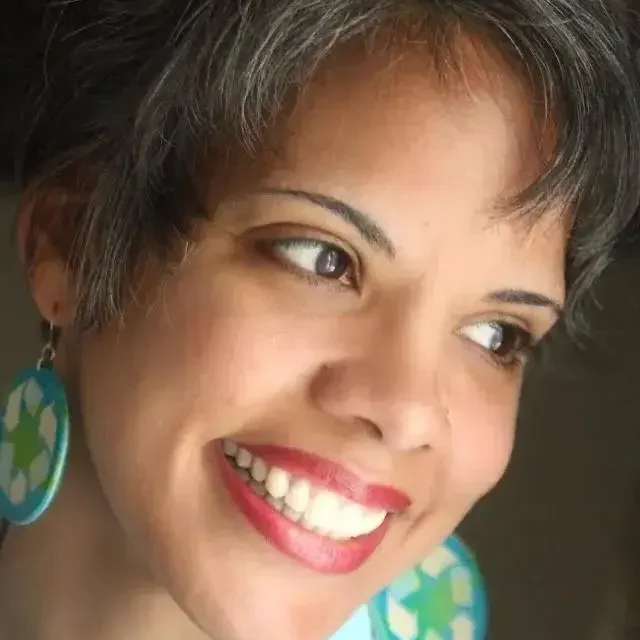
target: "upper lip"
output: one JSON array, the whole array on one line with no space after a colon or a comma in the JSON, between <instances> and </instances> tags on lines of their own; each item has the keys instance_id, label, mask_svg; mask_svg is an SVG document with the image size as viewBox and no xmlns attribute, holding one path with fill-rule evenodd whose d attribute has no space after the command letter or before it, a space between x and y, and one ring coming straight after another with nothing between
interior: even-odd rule
<instances>
[{"instance_id":1,"label":"upper lip","mask_svg":"<svg viewBox=\"0 0 640 640\"><path fill-rule=\"evenodd\" d=\"M367 482L354 473L337 463L306 451L274 445L252 445L237 443L239 447L246 449L253 455L262 459L270 466L277 466L296 475L303 476L356 503L372 509L379 509L391 512L402 511L410 506L411 501L407 494L391 486Z\"/></svg>"}]
</instances>

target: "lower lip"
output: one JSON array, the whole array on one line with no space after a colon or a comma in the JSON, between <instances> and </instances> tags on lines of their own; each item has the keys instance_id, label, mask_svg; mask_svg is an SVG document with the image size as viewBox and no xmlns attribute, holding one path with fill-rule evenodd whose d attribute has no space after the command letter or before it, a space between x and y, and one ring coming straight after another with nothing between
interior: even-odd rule
<instances>
[{"instance_id":1,"label":"lower lip","mask_svg":"<svg viewBox=\"0 0 640 640\"><path fill-rule=\"evenodd\" d=\"M226 458L220 447L216 447L217 455L223 481L231 496L247 519L264 538L279 551L315 571L330 574L341 574L355 571L370 557L381 542L388 528L388 518L373 532L350 540L338 541L321 536L291 521L270 506L245 483Z\"/></svg>"}]
</instances>

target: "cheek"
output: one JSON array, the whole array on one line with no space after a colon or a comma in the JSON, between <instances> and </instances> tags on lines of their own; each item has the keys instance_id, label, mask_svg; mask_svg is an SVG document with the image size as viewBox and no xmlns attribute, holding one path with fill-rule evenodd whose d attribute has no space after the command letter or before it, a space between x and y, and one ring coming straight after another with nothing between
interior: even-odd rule
<instances>
[{"instance_id":1,"label":"cheek","mask_svg":"<svg viewBox=\"0 0 640 640\"><path fill-rule=\"evenodd\" d=\"M520 376L503 376L500 372L490 383L478 384L478 380L465 379L460 381L449 407L450 431L451 477L455 492L469 503L474 503L491 490L504 475L513 449L520 388Z\"/></svg>"},{"instance_id":2,"label":"cheek","mask_svg":"<svg viewBox=\"0 0 640 640\"><path fill-rule=\"evenodd\" d=\"M165 341L167 359L190 386L184 391L192 398L192 405L210 417L233 411L236 419L248 420L253 415L269 413L273 406L302 395L321 364L331 358L331 353L340 347L334 337L340 331L328 320L288 311L282 312L272 303L249 290L244 293L241 304L223 291L208 299L200 298L196 304L185 304L179 296L172 304L170 323L166 328L166 336L155 338Z\"/></svg>"},{"instance_id":3,"label":"cheek","mask_svg":"<svg viewBox=\"0 0 640 640\"><path fill-rule=\"evenodd\" d=\"M317 358L317 343L308 337L313 328L302 326L299 321L272 314L214 315L203 305L188 316L174 316L174 336L189 336L176 344L171 358L183 369L185 377L189 381L196 405L219 411L234 410L256 406L262 407L282 393L292 393L312 371Z\"/></svg>"},{"instance_id":4,"label":"cheek","mask_svg":"<svg viewBox=\"0 0 640 640\"><path fill-rule=\"evenodd\" d=\"M101 455L106 451L112 457L119 453L116 449L141 452L156 459L172 456L185 440L192 444L200 444L242 428L259 419L277 413L277 407L303 396L308 382L318 368L339 347L339 328L325 318L319 319L290 311L281 314L263 292L229 278L208 280L201 277L187 276L165 285L160 299L147 311L129 315L125 328L107 331L88 339L83 346L82 407L90 438Z\"/></svg>"}]
</instances>

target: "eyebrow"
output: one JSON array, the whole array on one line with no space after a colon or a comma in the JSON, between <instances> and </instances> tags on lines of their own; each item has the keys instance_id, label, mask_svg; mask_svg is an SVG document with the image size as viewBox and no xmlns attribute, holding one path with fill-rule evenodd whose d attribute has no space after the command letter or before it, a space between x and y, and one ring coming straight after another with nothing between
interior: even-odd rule
<instances>
[{"instance_id":1,"label":"eyebrow","mask_svg":"<svg viewBox=\"0 0 640 640\"><path fill-rule=\"evenodd\" d=\"M281 188L283 189L263 189L260 193L288 196L305 200L324 209L340 218L355 228L371 247L386 254L392 260L396 254L396 250L391 240L369 215L336 198L322 194L296 189Z\"/></svg>"},{"instance_id":2,"label":"eyebrow","mask_svg":"<svg viewBox=\"0 0 640 640\"><path fill-rule=\"evenodd\" d=\"M381 251L392 259L396 256L396 250L391 240L369 215L336 198L326 195L298 189L284 188L269 188L259 191L262 193L287 196L302 199L321 207L353 226L366 241L377 251ZM512 304L549 308L560 318L563 314L563 306L560 302L549 297L535 292L513 289L506 289L492 292L485 297L486 300Z\"/></svg>"},{"instance_id":3,"label":"eyebrow","mask_svg":"<svg viewBox=\"0 0 640 640\"><path fill-rule=\"evenodd\" d=\"M506 303L549 308L560 318L563 314L563 306L560 302L542 294L524 290L510 289L493 291L484 298L487 300Z\"/></svg>"}]
</instances>

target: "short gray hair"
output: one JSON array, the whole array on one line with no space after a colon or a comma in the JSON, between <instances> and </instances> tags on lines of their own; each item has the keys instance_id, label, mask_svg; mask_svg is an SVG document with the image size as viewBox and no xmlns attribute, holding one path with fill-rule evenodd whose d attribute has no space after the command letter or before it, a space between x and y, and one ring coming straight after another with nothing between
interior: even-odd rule
<instances>
[{"instance_id":1,"label":"short gray hair","mask_svg":"<svg viewBox=\"0 0 640 640\"><path fill-rule=\"evenodd\" d=\"M127 275L143 251L166 252L177 234L187 234L194 217L207 215L200 203L201 179L199 162L207 150L229 145L252 149L259 144L289 95L307 81L317 65L339 46L358 38L367 40L388 24L408 24L419 30L443 69L456 51L456 33L478 35L531 83L541 122L550 106L558 142L546 168L520 198L529 216L556 199L570 204L575 211L567 263L570 318L576 301L607 264L616 240L625 231L640 197L637 169L640 165L640 104L621 11L602 0L58 0L33 0L5 11L7 55L0 56L0 75L14 98L4 105L6 129L0 137L0 149L13 149L16 171L23 184L46 178L86 193L72 213L80 228L72 263L79 276L79 321L86 326L106 322L121 311L127 292Z\"/></svg>"}]
</instances>

